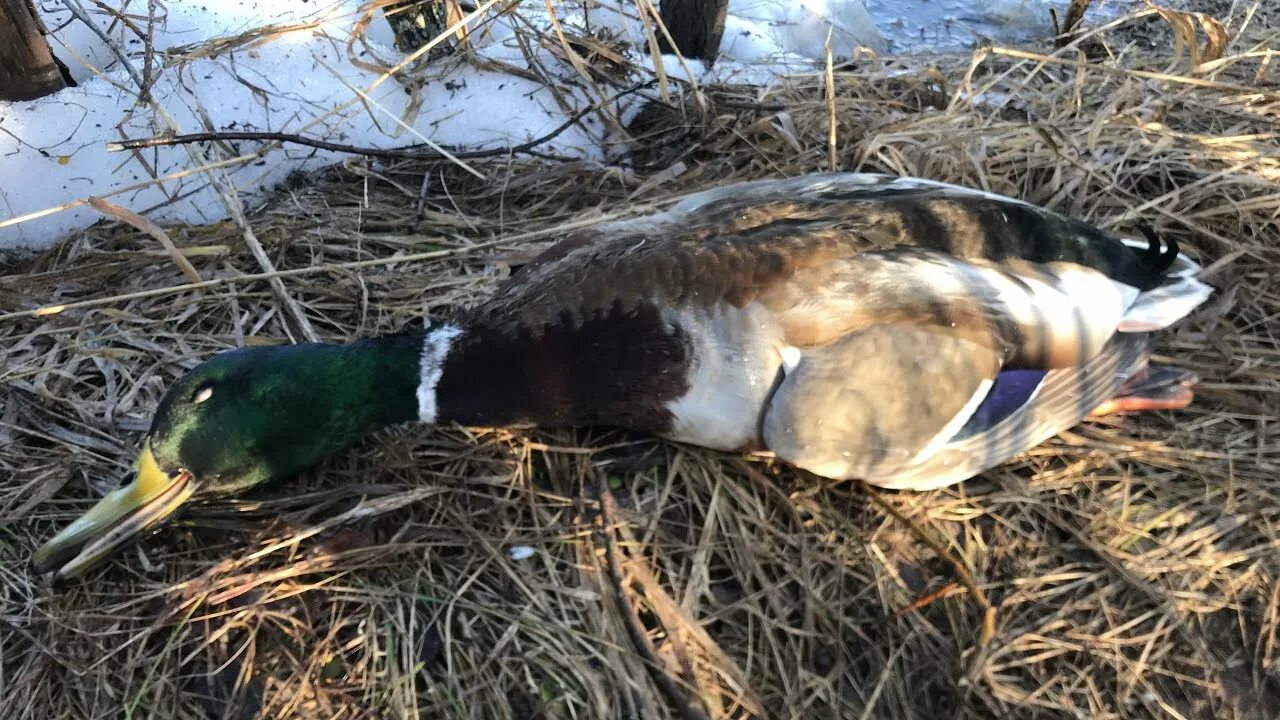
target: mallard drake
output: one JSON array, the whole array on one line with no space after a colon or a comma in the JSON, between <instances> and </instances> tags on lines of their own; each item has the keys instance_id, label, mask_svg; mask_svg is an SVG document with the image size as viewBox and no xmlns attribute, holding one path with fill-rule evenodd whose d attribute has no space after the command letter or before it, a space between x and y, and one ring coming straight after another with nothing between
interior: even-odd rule
<instances>
[{"instance_id":1,"label":"mallard drake","mask_svg":"<svg viewBox=\"0 0 1280 720\"><path fill-rule=\"evenodd\" d=\"M1200 267L1151 233L1145 241L1125 240L1027 202L937 182L870 174L824 174L737 184L687 197L663 213L574 232L513 273L488 300L430 328L339 345L316 344L238 349L214 356L171 386L157 409L131 478L36 552L35 565L63 577L77 575L132 537L168 518L193 495L233 493L296 473L380 427L414 421L486 426L611 425L723 451L771 452L780 460L832 479L860 478L886 488L929 489L970 478L1096 413L1185 406L1195 377L1171 368L1148 368L1150 334L1188 314L1212 291L1194 277Z\"/></svg>"}]
</instances>

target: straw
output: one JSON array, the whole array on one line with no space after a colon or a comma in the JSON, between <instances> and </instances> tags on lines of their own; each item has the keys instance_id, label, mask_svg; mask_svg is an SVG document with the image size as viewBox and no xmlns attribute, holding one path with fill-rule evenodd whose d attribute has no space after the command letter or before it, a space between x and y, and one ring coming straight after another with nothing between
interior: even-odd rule
<instances>
[{"instance_id":1,"label":"straw","mask_svg":"<svg viewBox=\"0 0 1280 720\"><path fill-rule=\"evenodd\" d=\"M1090 37L1115 51L1102 59L1042 46L951 57L859 58L760 87L709 83L648 106L629 126L631 154L618 165L505 159L468 159L484 180L445 160L396 160L323 170L245 213L244 221L276 269L263 272L235 222L161 229L180 255L157 246L153 231L104 222L38 253L4 258L0 284L0 677L6 717L677 718L695 709L711 718L1214 718L1276 716L1280 573L1280 240L1280 113L1275 34L1258 15L1204 76L1163 42L1152 55L1127 45L1123 26ZM1218 293L1193 316L1161 336L1158 359L1195 370L1204 380L1190 409L1092 420L967 483L930 493L880 492L873 502L853 484L821 481L776 464L599 428L526 430L408 427L380 433L299 476L240 498L206 502L77 584L49 589L26 566L31 551L119 479L162 393L191 365L233 345L286 342L297 311L323 341L342 342L442 318L485 298L514 267L591 218L649 212L679 196L728 182L822 171L830 166L933 178L1025 198L1123 234L1146 222L1207 265ZM610 488L609 535L603 538L596 479ZM185 290L179 255L205 280Z\"/></svg>"}]
</instances>

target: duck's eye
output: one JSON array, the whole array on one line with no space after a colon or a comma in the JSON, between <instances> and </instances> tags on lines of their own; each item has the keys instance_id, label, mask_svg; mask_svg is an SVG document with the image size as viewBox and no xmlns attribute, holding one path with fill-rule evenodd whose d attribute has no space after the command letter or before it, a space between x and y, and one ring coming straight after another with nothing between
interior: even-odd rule
<instances>
[{"instance_id":1,"label":"duck's eye","mask_svg":"<svg viewBox=\"0 0 1280 720\"><path fill-rule=\"evenodd\" d=\"M199 404L209 399L213 393L213 387L208 385L197 388L192 396L191 401L194 404Z\"/></svg>"}]
</instances>

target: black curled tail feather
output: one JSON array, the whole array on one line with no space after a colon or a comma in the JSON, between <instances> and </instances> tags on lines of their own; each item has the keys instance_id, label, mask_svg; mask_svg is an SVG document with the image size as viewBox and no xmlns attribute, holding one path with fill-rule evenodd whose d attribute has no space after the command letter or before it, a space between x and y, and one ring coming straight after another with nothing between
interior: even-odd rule
<instances>
[{"instance_id":1,"label":"black curled tail feather","mask_svg":"<svg viewBox=\"0 0 1280 720\"><path fill-rule=\"evenodd\" d=\"M1146 286L1140 289L1147 290L1153 288L1161 284L1166 274L1176 261L1179 254L1179 249L1174 239L1160 236L1151 225L1145 223L1138 226L1138 230L1146 237L1149 243L1148 248L1142 253L1141 260L1144 269L1148 274Z\"/></svg>"}]
</instances>

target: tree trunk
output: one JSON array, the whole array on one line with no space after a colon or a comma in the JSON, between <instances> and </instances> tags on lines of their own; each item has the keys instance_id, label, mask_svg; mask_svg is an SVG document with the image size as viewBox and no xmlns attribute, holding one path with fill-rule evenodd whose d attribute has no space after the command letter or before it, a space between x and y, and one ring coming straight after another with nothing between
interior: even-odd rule
<instances>
[{"instance_id":1,"label":"tree trunk","mask_svg":"<svg viewBox=\"0 0 1280 720\"><path fill-rule=\"evenodd\" d=\"M51 94L66 87L61 70L54 59L35 10L29 0L0 0L0 100L28 100Z\"/></svg>"},{"instance_id":2,"label":"tree trunk","mask_svg":"<svg viewBox=\"0 0 1280 720\"><path fill-rule=\"evenodd\" d=\"M677 49L683 57L715 61L724 29L729 0L661 0L659 14ZM659 34L659 48L664 53L673 52L664 35Z\"/></svg>"}]
</instances>

